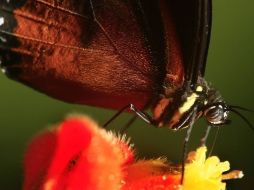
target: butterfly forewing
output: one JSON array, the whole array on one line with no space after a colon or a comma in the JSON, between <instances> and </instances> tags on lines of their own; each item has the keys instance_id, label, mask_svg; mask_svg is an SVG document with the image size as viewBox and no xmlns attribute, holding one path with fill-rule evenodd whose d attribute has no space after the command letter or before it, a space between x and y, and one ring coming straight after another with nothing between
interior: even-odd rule
<instances>
[{"instance_id":1,"label":"butterfly forewing","mask_svg":"<svg viewBox=\"0 0 254 190\"><path fill-rule=\"evenodd\" d=\"M140 108L151 103L157 102L164 92L164 86L173 91L182 85L184 80L189 80L195 83L198 76L203 76L210 33L210 8L205 3L210 5L210 1L193 0L187 1L180 0L156 1L90 0L69 0L61 1L39 0L24 0L18 4L14 1L5 1L0 3L4 22L0 27L0 34L6 41L1 40L2 69L11 77L53 97L70 102L119 109L130 103ZM201 35L201 41L196 42Z\"/></svg>"},{"instance_id":2,"label":"butterfly forewing","mask_svg":"<svg viewBox=\"0 0 254 190\"><path fill-rule=\"evenodd\" d=\"M1 66L8 76L49 95L68 102L115 108L119 108L131 102L138 106L143 106L158 94L158 90L161 86L161 79L166 72L162 70L165 66L164 56L165 52L161 53L164 41L156 44L156 40L152 40L162 25L150 20L151 5L142 3L137 8L136 3L128 1L93 1L93 10L89 1L85 0L48 1L44 0L25 0L17 6L15 1L0 2L4 23L0 27L0 36L7 40L1 43ZM154 15L156 19L162 18L159 14L159 6L158 4ZM94 21L92 10L94 12L104 31ZM148 21L142 25L139 23ZM155 26L160 26L157 30Z\"/></svg>"}]
</instances>

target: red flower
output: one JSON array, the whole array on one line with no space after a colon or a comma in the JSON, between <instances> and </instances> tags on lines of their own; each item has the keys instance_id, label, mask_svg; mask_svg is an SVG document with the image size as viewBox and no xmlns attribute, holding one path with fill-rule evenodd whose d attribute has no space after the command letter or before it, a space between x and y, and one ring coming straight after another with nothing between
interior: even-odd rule
<instances>
[{"instance_id":1,"label":"red flower","mask_svg":"<svg viewBox=\"0 0 254 190\"><path fill-rule=\"evenodd\" d=\"M184 182L183 186L180 185L181 174L177 171L164 160L147 160L135 161L133 151L125 137L118 137L100 128L90 119L86 117L76 116L68 117L68 118L57 127L48 130L34 138L27 150L25 157L25 171L24 190L135 190L139 189L146 190L171 190L196 188L196 184L190 183L192 180L187 178ZM207 175L205 181L201 177L202 185L206 184L207 177L211 183L218 188L211 188L221 190L224 185L221 181L221 173L227 169L228 163L226 163L226 167L221 163L217 159L215 164L219 166L220 170L216 170L216 180L211 180L209 177L210 173L214 174L213 170ZM204 156L205 154L200 151L196 155L203 155L202 159L199 157L192 162L197 165L190 165L190 170L196 173L201 169L199 160L205 163ZM185 176L192 176L189 172Z\"/></svg>"}]
</instances>

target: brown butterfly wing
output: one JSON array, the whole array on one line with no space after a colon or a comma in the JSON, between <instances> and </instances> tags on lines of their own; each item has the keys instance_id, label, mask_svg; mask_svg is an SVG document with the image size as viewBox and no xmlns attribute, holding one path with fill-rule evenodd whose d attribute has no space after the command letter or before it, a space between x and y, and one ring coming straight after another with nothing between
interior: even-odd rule
<instances>
[{"instance_id":1,"label":"brown butterfly wing","mask_svg":"<svg viewBox=\"0 0 254 190\"><path fill-rule=\"evenodd\" d=\"M98 106L118 109L127 104L132 103L139 107L142 107L158 96L161 90L163 79L166 73L165 68L168 61L167 55L170 51L163 39L166 36L162 35L161 40L152 40L160 31L164 32L168 30L163 22L155 22L162 19L159 10L156 14L153 22L147 17L152 11L153 4L124 1L103 0L93 1L93 10L89 1L85 0L65 0L61 1L39 0L23 0L23 1L0 2L4 23L0 27L0 35L3 40L0 45L2 59L0 64L8 76L48 95L68 102ZM103 28L93 21L92 9ZM181 64L173 73L182 72ZM156 0L154 10L160 8Z\"/></svg>"}]
</instances>

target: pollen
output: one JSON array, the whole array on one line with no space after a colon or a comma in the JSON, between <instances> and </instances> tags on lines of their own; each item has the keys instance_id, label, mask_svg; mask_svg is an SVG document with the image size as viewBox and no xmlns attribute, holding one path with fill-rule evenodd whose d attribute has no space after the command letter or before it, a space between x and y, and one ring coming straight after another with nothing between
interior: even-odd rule
<instances>
[{"instance_id":1,"label":"pollen","mask_svg":"<svg viewBox=\"0 0 254 190\"><path fill-rule=\"evenodd\" d=\"M197 149L193 156L193 153L189 154L189 161L190 161L185 167L185 172L183 186L182 190L193 190L191 189L200 190L225 190L226 188L226 183L222 182L222 180L229 179L241 178L243 176L242 172L237 170L224 174L222 174L230 169L230 165L228 161L221 162L217 156L213 156L206 158L206 154L207 148L203 146Z\"/></svg>"}]
</instances>

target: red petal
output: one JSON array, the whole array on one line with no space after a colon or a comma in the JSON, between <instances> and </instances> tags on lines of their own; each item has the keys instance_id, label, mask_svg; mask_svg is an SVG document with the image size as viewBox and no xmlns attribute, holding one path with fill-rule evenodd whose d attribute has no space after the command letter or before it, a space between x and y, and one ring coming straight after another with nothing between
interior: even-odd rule
<instances>
[{"instance_id":1,"label":"red petal","mask_svg":"<svg viewBox=\"0 0 254 190\"><path fill-rule=\"evenodd\" d=\"M43 134L37 136L35 140L28 146L28 150L25 156L24 163L25 172L24 175L25 176L24 183L24 189L27 190L33 189L38 190L36 189L41 189L43 182L44 184L44 179L47 173L47 170L49 166L56 147L56 135L54 131L48 131Z\"/></svg>"},{"instance_id":2,"label":"red petal","mask_svg":"<svg viewBox=\"0 0 254 190\"><path fill-rule=\"evenodd\" d=\"M125 168L125 172L126 174L124 184L122 190L140 190L138 189L147 190L177 190L180 186L179 187L180 182L180 178L181 176L176 174L172 174L173 170L169 164L162 160L142 160L144 161L139 161Z\"/></svg>"},{"instance_id":3,"label":"red petal","mask_svg":"<svg viewBox=\"0 0 254 190\"><path fill-rule=\"evenodd\" d=\"M65 189L78 190L86 189L97 190L111 190L118 189L122 178L122 165L133 158L131 150L123 143L119 143L119 140L113 136L98 128L96 124L87 118L73 117L64 121L57 130L43 134L36 138L29 147L25 160L25 178L24 189L27 190L34 189L61 190Z\"/></svg>"},{"instance_id":4,"label":"red petal","mask_svg":"<svg viewBox=\"0 0 254 190\"><path fill-rule=\"evenodd\" d=\"M179 178L171 175L164 175L162 176L156 176L148 177L141 179L135 181L131 183L125 183L127 184L123 186L122 190L162 190L176 190L180 189L181 185L180 187Z\"/></svg>"},{"instance_id":5,"label":"red petal","mask_svg":"<svg viewBox=\"0 0 254 190\"><path fill-rule=\"evenodd\" d=\"M44 133L36 137L28 148L25 158L25 175L24 190L61 190L65 189L78 190L112 190L116 189L129 190L158 190L162 189L175 190L179 187L180 179L179 175L173 175L169 165L161 160L151 160L134 162L134 156L133 152L125 141L112 135L97 127L97 125L88 118L80 117L72 117L67 119L56 129Z\"/></svg>"}]
</instances>

